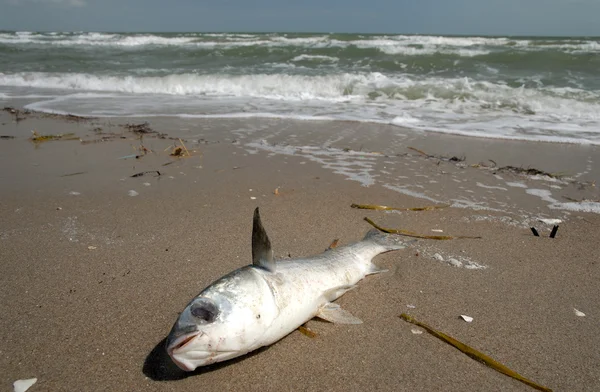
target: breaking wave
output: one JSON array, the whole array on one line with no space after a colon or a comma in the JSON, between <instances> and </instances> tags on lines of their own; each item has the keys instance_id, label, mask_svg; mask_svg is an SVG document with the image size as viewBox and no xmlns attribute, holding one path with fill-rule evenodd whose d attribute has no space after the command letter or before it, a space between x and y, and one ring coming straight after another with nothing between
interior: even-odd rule
<instances>
[{"instance_id":1,"label":"breaking wave","mask_svg":"<svg viewBox=\"0 0 600 392\"><path fill-rule=\"evenodd\" d=\"M450 54L466 57L486 55L494 51L541 51L552 50L570 53L600 53L600 39L530 39L526 38L516 39L504 37L456 37L413 35L352 35L320 34L304 36L295 36L291 34L211 34L193 33L171 34L152 34L80 33L63 33L5 32L0 34L0 44L13 45L28 44L32 45L79 46L92 46L130 48L146 46L176 46L203 49L234 49L240 47L263 47L268 48L297 47L310 49L327 48L346 48L375 49L387 54L422 55L429 55L437 53Z\"/></svg>"},{"instance_id":2,"label":"breaking wave","mask_svg":"<svg viewBox=\"0 0 600 392\"><path fill-rule=\"evenodd\" d=\"M104 114L121 115L194 115L199 112L226 115L262 115L285 116L309 118L345 119L393 124L411 128L477 136L600 144L600 93L572 88L539 88L511 87L505 84L462 78L391 76L373 72L314 76L281 74L230 75L222 74L203 75L183 74L158 77L130 76L103 76L84 74L60 74L38 73L0 74L0 85L19 87L51 89L55 91L71 90L71 95L56 101L36 103L36 110L56 110L55 103L60 101L62 106L67 100L71 106L105 108ZM122 107L117 110L112 105L118 101ZM165 112L165 107L170 107L171 112ZM168 99L155 97L182 97Z\"/></svg>"}]
</instances>

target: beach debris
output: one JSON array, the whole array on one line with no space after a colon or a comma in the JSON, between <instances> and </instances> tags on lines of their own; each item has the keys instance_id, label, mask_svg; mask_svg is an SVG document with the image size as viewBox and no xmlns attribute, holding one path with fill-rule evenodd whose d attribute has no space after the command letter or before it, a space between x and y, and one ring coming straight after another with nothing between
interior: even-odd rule
<instances>
[{"instance_id":1,"label":"beach debris","mask_svg":"<svg viewBox=\"0 0 600 392\"><path fill-rule=\"evenodd\" d=\"M21 112L20 110L10 107L4 107L4 109L3 110L15 116L15 122L19 123L18 122L24 119L24 117L19 117L19 116ZM24 111L25 115L31 113L27 110Z\"/></svg>"},{"instance_id":2,"label":"beach debris","mask_svg":"<svg viewBox=\"0 0 600 392\"><path fill-rule=\"evenodd\" d=\"M473 317L472 317L465 315L460 315L459 317L465 321L465 322L470 323L473 321Z\"/></svg>"},{"instance_id":3,"label":"beach debris","mask_svg":"<svg viewBox=\"0 0 600 392\"><path fill-rule=\"evenodd\" d=\"M339 239L334 239L331 243L327 249L328 250L329 250L333 249L337 247L339 243Z\"/></svg>"},{"instance_id":4,"label":"beach debris","mask_svg":"<svg viewBox=\"0 0 600 392\"><path fill-rule=\"evenodd\" d=\"M61 209L62 211L62 207L56 207L56 210L60 211Z\"/></svg>"},{"instance_id":5,"label":"beach debris","mask_svg":"<svg viewBox=\"0 0 600 392\"><path fill-rule=\"evenodd\" d=\"M305 325L303 325L298 327L298 330L304 335L311 338L315 338L319 335L311 329Z\"/></svg>"},{"instance_id":6,"label":"beach debris","mask_svg":"<svg viewBox=\"0 0 600 392\"><path fill-rule=\"evenodd\" d=\"M16 138L14 137L16 136L4 135L0 135L0 139L3 140L7 140Z\"/></svg>"},{"instance_id":7,"label":"beach debris","mask_svg":"<svg viewBox=\"0 0 600 392\"><path fill-rule=\"evenodd\" d=\"M98 248L95 246L90 246L92 245L88 246L88 250L95 250Z\"/></svg>"},{"instance_id":8,"label":"beach debris","mask_svg":"<svg viewBox=\"0 0 600 392\"><path fill-rule=\"evenodd\" d=\"M138 157L140 157L143 156L149 153L153 153L154 151L146 147L142 144L141 144L135 148L136 150L140 151L142 155Z\"/></svg>"},{"instance_id":9,"label":"beach debris","mask_svg":"<svg viewBox=\"0 0 600 392\"><path fill-rule=\"evenodd\" d=\"M145 182L142 184L145 186L151 186L151 183Z\"/></svg>"},{"instance_id":10,"label":"beach debris","mask_svg":"<svg viewBox=\"0 0 600 392\"><path fill-rule=\"evenodd\" d=\"M413 334L418 335L422 334L424 332L421 330L416 328L412 328L411 331Z\"/></svg>"},{"instance_id":11,"label":"beach debris","mask_svg":"<svg viewBox=\"0 0 600 392\"><path fill-rule=\"evenodd\" d=\"M123 127L139 135L151 133L156 133L156 131L152 130L148 122L144 122L146 123L138 124L132 124L126 123Z\"/></svg>"},{"instance_id":12,"label":"beach debris","mask_svg":"<svg viewBox=\"0 0 600 392\"><path fill-rule=\"evenodd\" d=\"M178 139L184 149L185 150L188 157L191 156L191 155L188 150L184 143L183 142L181 138Z\"/></svg>"},{"instance_id":13,"label":"beach debris","mask_svg":"<svg viewBox=\"0 0 600 392\"><path fill-rule=\"evenodd\" d=\"M139 193L134 190L129 190L128 193L129 196L134 197L139 195Z\"/></svg>"},{"instance_id":14,"label":"beach debris","mask_svg":"<svg viewBox=\"0 0 600 392\"><path fill-rule=\"evenodd\" d=\"M168 146L165 150L171 149L170 156L179 157L183 157L185 156L190 157L191 155L181 138L178 138L180 145L175 144L171 146Z\"/></svg>"},{"instance_id":15,"label":"beach debris","mask_svg":"<svg viewBox=\"0 0 600 392\"><path fill-rule=\"evenodd\" d=\"M427 157L432 157L434 156L430 155L419 149L418 149L410 146L406 148L408 148L408 149L418 152L418 153L423 155Z\"/></svg>"},{"instance_id":16,"label":"beach debris","mask_svg":"<svg viewBox=\"0 0 600 392\"><path fill-rule=\"evenodd\" d=\"M47 113L45 117L58 118L69 121L74 122L86 121L94 119L94 117L89 117L81 116L70 114L63 114Z\"/></svg>"},{"instance_id":17,"label":"beach debris","mask_svg":"<svg viewBox=\"0 0 600 392\"><path fill-rule=\"evenodd\" d=\"M447 261L448 264L452 266L457 267L459 268L463 266L463 263L457 259L455 258L449 258Z\"/></svg>"},{"instance_id":18,"label":"beach debris","mask_svg":"<svg viewBox=\"0 0 600 392\"><path fill-rule=\"evenodd\" d=\"M65 174L60 176L61 177L67 177L79 175L88 173L84 171L82 172L77 172Z\"/></svg>"},{"instance_id":19,"label":"beach debris","mask_svg":"<svg viewBox=\"0 0 600 392\"><path fill-rule=\"evenodd\" d=\"M489 367L499 372L517 380L537 390L551 392L551 389L542 386L524 377L493 359L485 354L468 346L449 336L441 332L436 330L428 325L418 321L412 317L404 313L398 316L404 320L425 329L427 332L441 340L451 345L473 359L484 364Z\"/></svg>"},{"instance_id":20,"label":"beach debris","mask_svg":"<svg viewBox=\"0 0 600 392\"><path fill-rule=\"evenodd\" d=\"M170 156L172 156L179 157L183 155L183 148L178 146L176 148L175 146L170 154Z\"/></svg>"},{"instance_id":21,"label":"beach debris","mask_svg":"<svg viewBox=\"0 0 600 392\"><path fill-rule=\"evenodd\" d=\"M98 143L116 140L119 139L127 139L127 137L120 134L113 133L109 134L97 133L97 135L102 135L99 139L85 140L81 140L81 144L85 145Z\"/></svg>"},{"instance_id":22,"label":"beach debris","mask_svg":"<svg viewBox=\"0 0 600 392\"><path fill-rule=\"evenodd\" d=\"M442 233L444 231L441 229L431 229L432 232L438 232Z\"/></svg>"},{"instance_id":23,"label":"beach debris","mask_svg":"<svg viewBox=\"0 0 600 392\"><path fill-rule=\"evenodd\" d=\"M544 176L555 179L561 179L567 175L563 173L551 173L543 171L538 169L532 168L527 168L511 166L505 166L497 169L495 169L499 172L510 172L514 174L518 174L532 176Z\"/></svg>"},{"instance_id":24,"label":"beach debris","mask_svg":"<svg viewBox=\"0 0 600 392\"><path fill-rule=\"evenodd\" d=\"M435 253L433 256L433 258L439 261L444 261L444 260L443 256L438 253Z\"/></svg>"},{"instance_id":25,"label":"beach debris","mask_svg":"<svg viewBox=\"0 0 600 392\"><path fill-rule=\"evenodd\" d=\"M278 196L279 194L279 187L278 187L276 188L275 189L273 193L274 193L274 195Z\"/></svg>"},{"instance_id":26,"label":"beach debris","mask_svg":"<svg viewBox=\"0 0 600 392\"><path fill-rule=\"evenodd\" d=\"M552 230L549 236L551 238L555 238L556 235L559 227L558 225L555 225ZM534 227L532 227L530 228L534 236L539 237L541 237L540 236L536 228Z\"/></svg>"},{"instance_id":27,"label":"beach debris","mask_svg":"<svg viewBox=\"0 0 600 392\"><path fill-rule=\"evenodd\" d=\"M171 162L167 162L163 164L161 165L163 166L167 166L172 164L176 162L177 161L169 161Z\"/></svg>"},{"instance_id":28,"label":"beach debris","mask_svg":"<svg viewBox=\"0 0 600 392\"><path fill-rule=\"evenodd\" d=\"M253 197L250 197L251 200L255 200L258 198L251 196Z\"/></svg>"},{"instance_id":29,"label":"beach debris","mask_svg":"<svg viewBox=\"0 0 600 392\"><path fill-rule=\"evenodd\" d=\"M360 209L379 210L388 211L392 210L399 211L428 211L445 208L449 207L451 205L429 206L420 207L404 208L392 207L380 205L361 204L357 204L353 203L350 208Z\"/></svg>"},{"instance_id":30,"label":"beach debris","mask_svg":"<svg viewBox=\"0 0 600 392\"><path fill-rule=\"evenodd\" d=\"M571 201L575 203L600 203L600 199L595 199L597 200L584 198L582 199L577 199L566 196L563 196L564 199Z\"/></svg>"},{"instance_id":31,"label":"beach debris","mask_svg":"<svg viewBox=\"0 0 600 392\"><path fill-rule=\"evenodd\" d=\"M434 158L440 161L457 162L462 162L466 160L466 158L464 155L460 157L455 156L449 157L432 155L425 152L419 149L412 147L407 147L407 148L416 152L428 158Z\"/></svg>"},{"instance_id":32,"label":"beach debris","mask_svg":"<svg viewBox=\"0 0 600 392\"><path fill-rule=\"evenodd\" d=\"M125 159L134 158L138 159L137 158L137 154L131 154L129 155L124 156L117 158L121 160Z\"/></svg>"},{"instance_id":33,"label":"beach debris","mask_svg":"<svg viewBox=\"0 0 600 392\"><path fill-rule=\"evenodd\" d=\"M18 380L13 383L14 392L24 392L26 391L37 382L37 378L32 378L30 379L26 379Z\"/></svg>"},{"instance_id":34,"label":"beach debris","mask_svg":"<svg viewBox=\"0 0 600 392\"><path fill-rule=\"evenodd\" d=\"M139 159L146 155L146 154L150 152L155 152L150 149L149 149L142 145L135 147L134 148L135 151L139 151L139 153L131 154L117 158L120 159L127 159L132 158Z\"/></svg>"},{"instance_id":35,"label":"beach debris","mask_svg":"<svg viewBox=\"0 0 600 392\"><path fill-rule=\"evenodd\" d=\"M410 237L427 239L440 240L466 239L480 239L483 237L477 236L450 236L432 235L434 236L427 235L423 235L409 231L400 229L396 229L384 228L378 225L369 218L366 217L363 219L377 229L383 232L393 234L398 234Z\"/></svg>"},{"instance_id":36,"label":"beach debris","mask_svg":"<svg viewBox=\"0 0 600 392\"><path fill-rule=\"evenodd\" d=\"M407 304L406 307L410 309L415 309L416 307L416 306L411 304Z\"/></svg>"},{"instance_id":37,"label":"beach debris","mask_svg":"<svg viewBox=\"0 0 600 392\"><path fill-rule=\"evenodd\" d=\"M151 174L156 173L155 177L157 177L161 175L160 171L156 170L152 170L150 171L145 171L134 174L129 177L133 178L140 177L145 175L147 174Z\"/></svg>"},{"instance_id":38,"label":"beach debris","mask_svg":"<svg viewBox=\"0 0 600 392\"><path fill-rule=\"evenodd\" d=\"M76 137L74 133L59 134L53 135L54 134L46 135L42 135L38 134L35 130L32 130L32 136L28 139L35 143L41 143L51 141L56 141L60 140L64 141L73 140L80 140L80 138Z\"/></svg>"},{"instance_id":39,"label":"beach debris","mask_svg":"<svg viewBox=\"0 0 600 392\"><path fill-rule=\"evenodd\" d=\"M579 317L585 317L586 315L586 314L574 308L575 315Z\"/></svg>"},{"instance_id":40,"label":"beach debris","mask_svg":"<svg viewBox=\"0 0 600 392\"><path fill-rule=\"evenodd\" d=\"M69 192L69 195L77 196L82 194L81 193L76 191L73 191Z\"/></svg>"},{"instance_id":41,"label":"beach debris","mask_svg":"<svg viewBox=\"0 0 600 392\"><path fill-rule=\"evenodd\" d=\"M547 219L541 218L537 220L541 221L540 222L551 225L556 225L562 223L562 220L558 219Z\"/></svg>"}]
</instances>

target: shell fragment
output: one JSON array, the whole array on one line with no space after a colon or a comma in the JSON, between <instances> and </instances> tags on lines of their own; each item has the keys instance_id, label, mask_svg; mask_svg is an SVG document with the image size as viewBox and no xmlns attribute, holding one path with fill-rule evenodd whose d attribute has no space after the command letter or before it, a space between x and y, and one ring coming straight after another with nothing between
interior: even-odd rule
<instances>
[{"instance_id":1,"label":"shell fragment","mask_svg":"<svg viewBox=\"0 0 600 392\"><path fill-rule=\"evenodd\" d=\"M472 317L465 315L460 315L460 319L461 317L465 322L470 323L473 321L473 317Z\"/></svg>"}]
</instances>

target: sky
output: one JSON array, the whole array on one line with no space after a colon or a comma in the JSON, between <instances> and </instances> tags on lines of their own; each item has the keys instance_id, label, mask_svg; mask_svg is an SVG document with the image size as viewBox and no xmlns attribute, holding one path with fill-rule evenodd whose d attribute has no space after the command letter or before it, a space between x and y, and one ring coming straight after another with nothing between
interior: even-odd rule
<instances>
[{"instance_id":1,"label":"sky","mask_svg":"<svg viewBox=\"0 0 600 392\"><path fill-rule=\"evenodd\" d=\"M212 31L217 32L336 32L492 35L600 36L600 0L359 0L117 0L0 0L0 30L37 31L107 31L130 32Z\"/></svg>"}]
</instances>

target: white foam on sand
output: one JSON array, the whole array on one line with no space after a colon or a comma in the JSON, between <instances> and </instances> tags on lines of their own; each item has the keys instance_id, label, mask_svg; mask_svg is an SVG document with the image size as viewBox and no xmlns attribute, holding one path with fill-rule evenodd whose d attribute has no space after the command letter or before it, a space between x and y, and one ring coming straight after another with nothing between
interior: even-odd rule
<instances>
[{"instance_id":1,"label":"white foam on sand","mask_svg":"<svg viewBox=\"0 0 600 392\"><path fill-rule=\"evenodd\" d=\"M522 188L527 188L527 185L523 183L519 182L506 182L506 185L511 187Z\"/></svg>"},{"instance_id":2,"label":"white foam on sand","mask_svg":"<svg viewBox=\"0 0 600 392\"><path fill-rule=\"evenodd\" d=\"M403 186L384 184L383 186L388 189L404 194L410 196L427 200L431 201L435 203L443 203L443 202L437 199L435 199L426 195L425 194L408 189L409 185Z\"/></svg>"},{"instance_id":3,"label":"white foam on sand","mask_svg":"<svg viewBox=\"0 0 600 392\"><path fill-rule=\"evenodd\" d=\"M577 212L588 212L600 214L600 202L590 201L584 201L580 202L576 202L556 203L550 204L549 208L553 209L566 210Z\"/></svg>"},{"instance_id":4,"label":"white foam on sand","mask_svg":"<svg viewBox=\"0 0 600 392\"><path fill-rule=\"evenodd\" d=\"M473 270L478 270L485 269L488 267L473 261L469 258L464 256L455 256L449 255L445 257L438 253L436 253L431 256L431 258L438 261L443 262L451 266L459 268L463 268Z\"/></svg>"},{"instance_id":5,"label":"white foam on sand","mask_svg":"<svg viewBox=\"0 0 600 392\"><path fill-rule=\"evenodd\" d=\"M460 208L467 208L475 210L486 210L490 211L505 212L502 210L493 208L486 205L482 202L477 202L469 200L463 199L453 199L451 207Z\"/></svg>"},{"instance_id":6,"label":"white foam on sand","mask_svg":"<svg viewBox=\"0 0 600 392\"><path fill-rule=\"evenodd\" d=\"M507 188L496 186L490 186L483 184L479 182L478 182L475 184L479 187L487 189L494 189L507 191Z\"/></svg>"},{"instance_id":7,"label":"white foam on sand","mask_svg":"<svg viewBox=\"0 0 600 392\"><path fill-rule=\"evenodd\" d=\"M552 203L556 203L557 201L556 199L552 198L552 194L549 190L541 189L526 189L526 193L531 195L540 197L543 200Z\"/></svg>"},{"instance_id":8,"label":"white foam on sand","mask_svg":"<svg viewBox=\"0 0 600 392\"><path fill-rule=\"evenodd\" d=\"M363 186L368 187L375 183L375 178L379 176L373 173L377 159L382 154L348 150L344 150L328 147L303 146L281 145L269 144L266 140L262 140L246 144L247 147L270 152L274 154L293 156L298 156L320 164L323 168L331 170L335 173L345 176L348 180L357 181Z\"/></svg>"}]
</instances>

